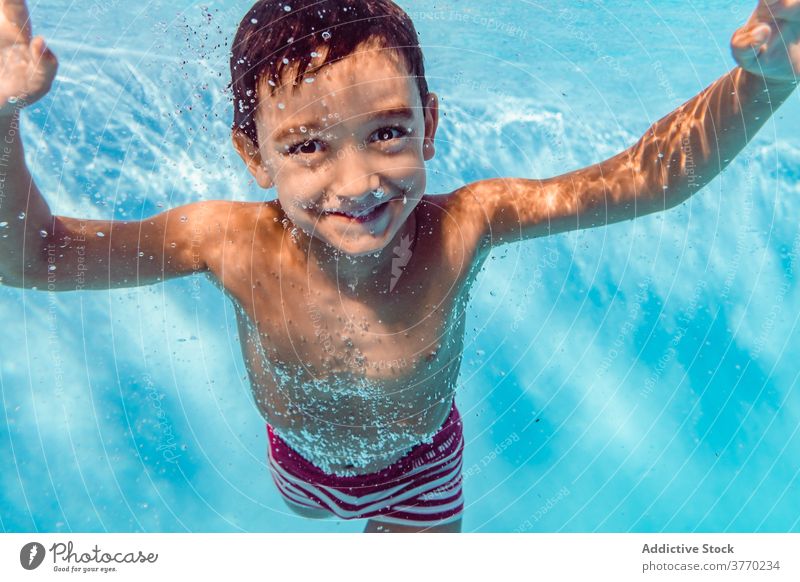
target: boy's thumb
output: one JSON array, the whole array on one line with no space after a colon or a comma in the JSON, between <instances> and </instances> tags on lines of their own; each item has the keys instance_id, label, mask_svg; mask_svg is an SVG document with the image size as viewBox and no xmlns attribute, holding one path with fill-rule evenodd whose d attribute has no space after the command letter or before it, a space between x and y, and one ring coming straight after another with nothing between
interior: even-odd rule
<instances>
[{"instance_id":1,"label":"boy's thumb","mask_svg":"<svg viewBox=\"0 0 800 582\"><path fill-rule=\"evenodd\" d=\"M37 36L32 39L30 45L32 56L39 65L48 75L54 73L57 68L57 59L55 55L50 49L42 36Z\"/></svg>"}]
</instances>

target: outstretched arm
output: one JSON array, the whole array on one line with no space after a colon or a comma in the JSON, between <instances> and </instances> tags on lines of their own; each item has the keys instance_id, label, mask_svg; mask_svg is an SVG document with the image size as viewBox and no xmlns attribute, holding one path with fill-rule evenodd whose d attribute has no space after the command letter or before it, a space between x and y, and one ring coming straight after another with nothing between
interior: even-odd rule
<instances>
[{"instance_id":1,"label":"outstretched arm","mask_svg":"<svg viewBox=\"0 0 800 582\"><path fill-rule=\"evenodd\" d=\"M31 37L31 24L24 0L0 0L0 284L17 287L38 288L52 291L128 287L153 283L170 278L206 270L209 250L217 247L222 229L217 227L234 204L226 202L197 203L176 208L140 222L124 221L83 220L53 215L26 166L20 127L21 110L46 95L56 75L57 59L46 46L43 37Z\"/></svg>"},{"instance_id":2,"label":"outstretched arm","mask_svg":"<svg viewBox=\"0 0 800 582\"><path fill-rule=\"evenodd\" d=\"M465 201L470 200L485 219L481 236L485 250L495 245L562 232L599 226L626 220L675 207L698 191L726 167L793 91L800 68L800 0L761 0L751 19L733 35L732 49L739 66L673 112L654 124L635 145L602 163L546 180L508 179L487 180L465 186L460 193Z\"/></svg>"}]
</instances>

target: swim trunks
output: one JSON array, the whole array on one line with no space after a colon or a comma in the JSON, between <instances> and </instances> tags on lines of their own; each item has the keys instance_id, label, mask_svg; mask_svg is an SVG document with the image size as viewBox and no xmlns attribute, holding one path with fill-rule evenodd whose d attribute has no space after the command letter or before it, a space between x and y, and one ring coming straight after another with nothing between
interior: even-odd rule
<instances>
[{"instance_id":1,"label":"swim trunks","mask_svg":"<svg viewBox=\"0 0 800 582\"><path fill-rule=\"evenodd\" d=\"M424 527L447 524L458 520L463 512L462 476L461 472L464 442L461 418L453 401L450 414L430 442L417 444L404 456L380 471L363 475L343 476L328 474L308 461L295 451L267 425L269 440L268 460L272 476L281 494L290 502L304 507L327 510L332 514L344 519L374 518L382 522Z\"/></svg>"}]
</instances>

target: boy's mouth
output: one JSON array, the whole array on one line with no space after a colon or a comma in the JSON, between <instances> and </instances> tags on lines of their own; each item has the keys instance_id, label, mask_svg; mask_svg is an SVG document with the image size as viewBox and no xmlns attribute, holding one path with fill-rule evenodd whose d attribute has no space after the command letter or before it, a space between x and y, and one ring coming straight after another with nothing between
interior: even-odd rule
<instances>
[{"instance_id":1,"label":"boy's mouth","mask_svg":"<svg viewBox=\"0 0 800 582\"><path fill-rule=\"evenodd\" d=\"M335 216L343 218L350 221L361 223L369 222L378 218L385 211L388 206L389 200L371 208L356 212L350 212L328 211L324 212L325 215Z\"/></svg>"}]
</instances>

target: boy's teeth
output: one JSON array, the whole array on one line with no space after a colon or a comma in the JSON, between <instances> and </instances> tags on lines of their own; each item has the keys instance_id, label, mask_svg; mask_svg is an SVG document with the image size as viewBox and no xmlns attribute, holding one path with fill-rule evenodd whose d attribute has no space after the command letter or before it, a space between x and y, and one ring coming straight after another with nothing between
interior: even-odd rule
<instances>
[{"instance_id":1,"label":"boy's teeth","mask_svg":"<svg viewBox=\"0 0 800 582\"><path fill-rule=\"evenodd\" d=\"M342 212L332 212L335 213L343 214L349 217L356 218L365 216L375 211L380 205L377 206L358 213Z\"/></svg>"}]
</instances>

